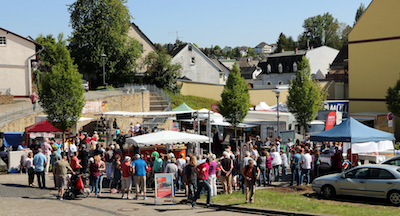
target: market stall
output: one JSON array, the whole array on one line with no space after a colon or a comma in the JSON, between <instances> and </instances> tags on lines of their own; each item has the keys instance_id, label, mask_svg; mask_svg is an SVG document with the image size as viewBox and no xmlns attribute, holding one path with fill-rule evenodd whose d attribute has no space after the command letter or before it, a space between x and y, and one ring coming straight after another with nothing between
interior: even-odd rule
<instances>
[{"instance_id":1,"label":"market stall","mask_svg":"<svg viewBox=\"0 0 400 216\"><path fill-rule=\"evenodd\" d=\"M152 151L156 147L158 148L160 153L166 152L171 148L174 152L175 155L178 159L180 153L184 153L186 156L186 151L188 147L182 144L193 143L199 143L208 142L209 138L206 136L200 135L181 132L171 131L162 131L138 136L127 138L126 141L127 144L131 144L135 147L138 147L141 151L141 153L147 151ZM197 148L200 145L196 145Z\"/></svg>"},{"instance_id":2,"label":"market stall","mask_svg":"<svg viewBox=\"0 0 400 216\"><path fill-rule=\"evenodd\" d=\"M394 135L393 134L378 130L367 126L350 117L344 121L339 125L336 126L331 129L311 136L310 139L312 141L322 142L326 141L335 142L343 142L343 152L347 152L350 147L352 154L375 155L373 159L369 158L373 161L379 161L378 154L379 152L388 151L394 151L394 144L393 146Z\"/></svg>"},{"instance_id":3,"label":"market stall","mask_svg":"<svg viewBox=\"0 0 400 216\"><path fill-rule=\"evenodd\" d=\"M45 138L53 138L58 134L60 137L63 132L63 131L55 127L47 120L44 120L32 125L25 128L25 132L27 136L26 141L26 142L29 147L30 143L30 140L38 138L44 139ZM66 134L69 134L69 132L67 129Z\"/></svg>"}]
</instances>

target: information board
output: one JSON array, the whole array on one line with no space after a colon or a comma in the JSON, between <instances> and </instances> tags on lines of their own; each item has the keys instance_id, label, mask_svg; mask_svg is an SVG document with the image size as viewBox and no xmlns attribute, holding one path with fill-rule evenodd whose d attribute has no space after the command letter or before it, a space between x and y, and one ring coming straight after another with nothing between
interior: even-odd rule
<instances>
[{"instance_id":1,"label":"information board","mask_svg":"<svg viewBox=\"0 0 400 216\"><path fill-rule=\"evenodd\" d=\"M175 174L169 173L156 173L155 176L155 203L157 206L157 200L161 198L172 198L172 202L174 203L174 186L173 175Z\"/></svg>"}]
</instances>

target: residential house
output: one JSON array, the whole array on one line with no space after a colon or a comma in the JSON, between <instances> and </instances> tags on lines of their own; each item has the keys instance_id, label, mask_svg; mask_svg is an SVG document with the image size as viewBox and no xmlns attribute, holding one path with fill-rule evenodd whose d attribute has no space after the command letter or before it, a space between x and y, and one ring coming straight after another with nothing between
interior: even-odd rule
<instances>
[{"instance_id":1,"label":"residential house","mask_svg":"<svg viewBox=\"0 0 400 216\"><path fill-rule=\"evenodd\" d=\"M37 54L45 48L42 45L34 41L5 29L0 28L0 75L1 79L0 86L0 92L9 91L10 95L26 97L32 93L32 63L37 60Z\"/></svg>"},{"instance_id":2,"label":"residential house","mask_svg":"<svg viewBox=\"0 0 400 216\"><path fill-rule=\"evenodd\" d=\"M348 99L348 47L347 45L342 47L338 54L330 66L328 74L326 76L326 81L328 81L332 82L330 86L329 91L328 99Z\"/></svg>"},{"instance_id":3,"label":"residential house","mask_svg":"<svg viewBox=\"0 0 400 216\"><path fill-rule=\"evenodd\" d=\"M297 63L301 61L303 56L308 58L311 70L311 76L316 79L320 80L324 79L329 70L329 65L337 55L339 51L335 49L326 46L322 46L317 48L313 48L309 50L298 50L297 48L293 51L284 51L280 53L271 54L265 62L261 62L257 65L262 69L262 72L254 82L254 86L277 85L285 85L289 84L290 80L294 78L295 74L297 71Z\"/></svg>"},{"instance_id":4,"label":"residential house","mask_svg":"<svg viewBox=\"0 0 400 216\"><path fill-rule=\"evenodd\" d=\"M226 80L229 75L230 70L217 60L216 59L212 60L205 55L201 50L191 43L182 44L173 48L169 53L172 57L172 62L173 64L177 63L181 64L182 68L180 72L181 76L188 80L188 79L195 82L199 82L217 84L225 84Z\"/></svg>"},{"instance_id":5,"label":"residential house","mask_svg":"<svg viewBox=\"0 0 400 216\"><path fill-rule=\"evenodd\" d=\"M138 26L131 22L130 27L128 32L128 36L137 40L138 40L143 49L142 54L142 58L138 59L136 63L138 64L137 71L137 75L143 75L143 73L147 71L147 67L143 64L144 60L144 59L150 52L155 51L156 51L156 49L154 45L150 39L140 30Z\"/></svg>"},{"instance_id":6,"label":"residential house","mask_svg":"<svg viewBox=\"0 0 400 216\"><path fill-rule=\"evenodd\" d=\"M257 66L258 64L260 62L249 57L247 58L243 58L237 61L239 68L240 68L241 76L251 83L254 81L252 80L257 78L257 76L263 71Z\"/></svg>"},{"instance_id":7,"label":"residential house","mask_svg":"<svg viewBox=\"0 0 400 216\"><path fill-rule=\"evenodd\" d=\"M388 88L394 86L400 77L400 65L398 61L400 58L399 46L400 48L400 28L398 28L400 21L400 14L397 12L400 7L400 1L396 0L384 0L386 1L373 0L353 28L348 37L349 43L348 54L349 72L348 76L349 82L349 105L350 113L370 112L383 113L389 112L386 105L386 93ZM372 119L376 127L384 130L393 132L393 128L388 128L388 122L386 118L379 120L374 117ZM399 119L396 115L394 125L396 138L400 137Z\"/></svg>"},{"instance_id":8,"label":"residential house","mask_svg":"<svg viewBox=\"0 0 400 216\"><path fill-rule=\"evenodd\" d=\"M228 46L226 46L222 49L222 53L224 53L228 52L232 50L232 47Z\"/></svg>"},{"instance_id":9,"label":"residential house","mask_svg":"<svg viewBox=\"0 0 400 216\"><path fill-rule=\"evenodd\" d=\"M264 42L261 42L261 43L257 45L254 49L255 53L260 54L267 54L272 53L272 47Z\"/></svg>"}]
</instances>

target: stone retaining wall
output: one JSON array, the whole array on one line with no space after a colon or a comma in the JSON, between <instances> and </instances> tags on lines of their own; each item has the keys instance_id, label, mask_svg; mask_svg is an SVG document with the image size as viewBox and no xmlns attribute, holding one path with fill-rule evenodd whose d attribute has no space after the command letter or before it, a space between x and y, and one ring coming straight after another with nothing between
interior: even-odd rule
<instances>
[{"instance_id":1,"label":"stone retaining wall","mask_svg":"<svg viewBox=\"0 0 400 216\"><path fill-rule=\"evenodd\" d=\"M9 104L15 103L14 102L13 98L15 98L11 95L0 95L0 105Z\"/></svg>"}]
</instances>

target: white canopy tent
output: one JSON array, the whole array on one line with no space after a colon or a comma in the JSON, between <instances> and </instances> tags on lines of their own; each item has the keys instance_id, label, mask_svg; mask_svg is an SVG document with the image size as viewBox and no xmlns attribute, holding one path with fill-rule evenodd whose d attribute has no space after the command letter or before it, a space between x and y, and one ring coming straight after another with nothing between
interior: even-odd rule
<instances>
[{"instance_id":1,"label":"white canopy tent","mask_svg":"<svg viewBox=\"0 0 400 216\"><path fill-rule=\"evenodd\" d=\"M200 135L181 132L171 131L159 131L161 132L157 132L143 135L134 137L127 138L126 141L128 144L132 144L136 147L141 147L165 144L189 143L199 143L208 142L209 138L206 136Z\"/></svg>"},{"instance_id":2,"label":"white canopy tent","mask_svg":"<svg viewBox=\"0 0 400 216\"><path fill-rule=\"evenodd\" d=\"M259 104L255 106L255 111L271 110L271 107L269 106L264 102L260 102Z\"/></svg>"}]
</instances>

